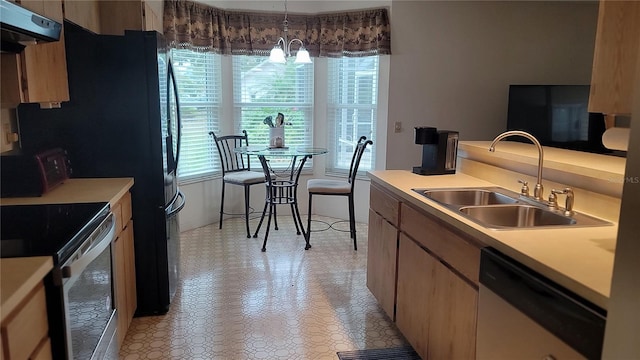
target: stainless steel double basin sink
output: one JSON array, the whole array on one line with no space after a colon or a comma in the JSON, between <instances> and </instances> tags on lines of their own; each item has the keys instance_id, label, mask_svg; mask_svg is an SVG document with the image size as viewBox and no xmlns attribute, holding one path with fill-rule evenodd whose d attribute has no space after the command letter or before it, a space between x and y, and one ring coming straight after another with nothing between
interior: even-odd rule
<instances>
[{"instance_id":1,"label":"stainless steel double basin sink","mask_svg":"<svg viewBox=\"0 0 640 360\"><path fill-rule=\"evenodd\" d=\"M602 226L611 225L610 222L574 211L569 215L565 214L563 210L551 208L541 202L537 202L512 191L498 187L477 187L475 188L453 188L431 189L417 188L412 190L419 194L459 213L463 216L485 227L493 229L520 229L558 227L594 226Z\"/></svg>"}]
</instances>

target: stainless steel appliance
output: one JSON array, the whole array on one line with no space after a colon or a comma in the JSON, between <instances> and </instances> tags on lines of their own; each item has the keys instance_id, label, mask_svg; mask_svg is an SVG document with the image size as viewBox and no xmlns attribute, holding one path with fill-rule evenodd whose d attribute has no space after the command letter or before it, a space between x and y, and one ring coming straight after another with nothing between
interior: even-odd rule
<instances>
[{"instance_id":1,"label":"stainless steel appliance","mask_svg":"<svg viewBox=\"0 0 640 360\"><path fill-rule=\"evenodd\" d=\"M421 175L432 175L453 174L456 170L456 163L459 134L457 131L441 130L431 127L415 127L415 143L423 146L422 162L421 166L413 167L413 173Z\"/></svg>"},{"instance_id":2,"label":"stainless steel appliance","mask_svg":"<svg viewBox=\"0 0 640 360\"><path fill-rule=\"evenodd\" d=\"M602 350L606 317L606 311L593 304L492 248L484 248L481 254L476 356L478 360L489 359L544 359L548 360L577 359L600 359Z\"/></svg>"},{"instance_id":3,"label":"stainless steel appliance","mask_svg":"<svg viewBox=\"0 0 640 360\"><path fill-rule=\"evenodd\" d=\"M53 257L54 269L45 279L46 298L53 357L57 359L118 359L118 347L116 333L118 317L115 305L113 274L113 242L115 238L115 220L107 203L87 203L81 204L31 205L0 206L1 228L0 253L2 257L47 256Z\"/></svg>"},{"instance_id":4,"label":"stainless steel appliance","mask_svg":"<svg viewBox=\"0 0 640 360\"><path fill-rule=\"evenodd\" d=\"M1 40L0 48L2 52L11 52L18 53L24 48L25 44L40 42L58 41L62 28L62 24L33 12L7 0L0 0L0 18Z\"/></svg>"},{"instance_id":5,"label":"stainless steel appliance","mask_svg":"<svg viewBox=\"0 0 640 360\"><path fill-rule=\"evenodd\" d=\"M157 32L126 31L124 36L98 35L67 21L64 25L69 88L71 101L62 104L60 109L40 109L38 104L21 104L17 110L21 147L24 152L55 147L66 148L73 167L73 176L78 178L97 177L134 177L134 185L131 190L138 302L136 316L166 313L176 289L179 259L179 225L178 216L185 203L185 198L178 188L177 173L179 158L181 127L177 92L169 53L163 36Z\"/></svg>"},{"instance_id":6,"label":"stainless steel appliance","mask_svg":"<svg viewBox=\"0 0 640 360\"><path fill-rule=\"evenodd\" d=\"M0 178L0 197L21 197L40 196L55 188L69 178L71 173L71 167L65 151L59 148L42 151L34 154L27 154L19 150L15 150L3 153L0 157L0 172L2 175Z\"/></svg>"}]
</instances>

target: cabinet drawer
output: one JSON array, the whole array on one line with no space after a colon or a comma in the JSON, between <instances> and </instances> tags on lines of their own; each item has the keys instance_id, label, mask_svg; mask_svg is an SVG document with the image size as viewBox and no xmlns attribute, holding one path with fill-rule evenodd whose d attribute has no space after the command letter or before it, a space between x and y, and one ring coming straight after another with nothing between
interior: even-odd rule
<instances>
[{"instance_id":1,"label":"cabinet drawer","mask_svg":"<svg viewBox=\"0 0 640 360\"><path fill-rule=\"evenodd\" d=\"M404 204L403 203L401 213L401 230L442 260L451 266L460 273L475 284L478 284L480 253L480 247L458 234L449 229L447 225L438 221L432 217Z\"/></svg>"},{"instance_id":2,"label":"cabinet drawer","mask_svg":"<svg viewBox=\"0 0 640 360\"><path fill-rule=\"evenodd\" d=\"M400 204L399 200L394 197L379 186L374 183L371 183L370 190L370 208L379 214L389 222L395 226L399 226L399 216Z\"/></svg>"},{"instance_id":3,"label":"cabinet drawer","mask_svg":"<svg viewBox=\"0 0 640 360\"><path fill-rule=\"evenodd\" d=\"M122 198L119 202L121 205L123 227L126 226L129 221L132 217L132 208L131 193L127 192Z\"/></svg>"},{"instance_id":4,"label":"cabinet drawer","mask_svg":"<svg viewBox=\"0 0 640 360\"><path fill-rule=\"evenodd\" d=\"M3 341L4 350L9 359L28 359L31 354L35 351L42 339L46 338L48 333L48 325L44 285L40 282L27 298L22 306L2 325Z\"/></svg>"},{"instance_id":5,"label":"cabinet drawer","mask_svg":"<svg viewBox=\"0 0 640 360\"><path fill-rule=\"evenodd\" d=\"M131 201L131 193L127 192L111 209L115 217L116 221L116 228L118 232L124 229L132 216Z\"/></svg>"}]
</instances>

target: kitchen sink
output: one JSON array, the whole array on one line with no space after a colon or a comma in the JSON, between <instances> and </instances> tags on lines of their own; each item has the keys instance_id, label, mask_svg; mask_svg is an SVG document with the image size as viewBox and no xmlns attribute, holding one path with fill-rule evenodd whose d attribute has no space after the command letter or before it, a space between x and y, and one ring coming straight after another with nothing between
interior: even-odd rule
<instances>
[{"instance_id":1,"label":"kitchen sink","mask_svg":"<svg viewBox=\"0 0 640 360\"><path fill-rule=\"evenodd\" d=\"M475 188L440 188L434 189L416 188L411 190L421 195L459 213L463 216L485 227L498 230L521 229L529 229L553 227L607 226L612 224L607 221L574 211L569 214L565 213L563 209L549 207L546 202L541 202L522 196L518 193L498 187L479 187Z\"/></svg>"},{"instance_id":2,"label":"kitchen sink","mask_svg":"<svg viewBox=\"0 0 640 360\"><path fill-rule=\"evenodd\" d=\"M512 205L488 206L469 206L460 208L459 211L476 221L490 228L498 228L507 227L520 228L544 226L565 225L574 225L577 221L573 218L534 206L522 204L514 204Z\"/></svg>"},{"instance_id":3,"label":"kitchen sink","mask_svg":"<svg viewBox=\"0 0 640 360\"><path fill-rule=\"evenodd\" d=\"M457 205L461 206L480 205L509 204L513 204L519 201L515 198L507 195L498 191L498 188L473 188L469 189L465 188L459 189L434 189L430 190L420 189L415 189L413 190L424 196L445 205Z\"/></svg>"}]
</instances>

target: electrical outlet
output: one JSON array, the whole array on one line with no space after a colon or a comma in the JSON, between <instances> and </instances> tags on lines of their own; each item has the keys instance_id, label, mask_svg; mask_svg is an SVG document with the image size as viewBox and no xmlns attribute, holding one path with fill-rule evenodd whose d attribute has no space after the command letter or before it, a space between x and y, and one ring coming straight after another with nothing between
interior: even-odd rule
<instances>
[{"instance_id":1,"label":"electrical outlet","mask_svg":"<svg viewBox=\"0 0 640 360\"><path fill-rule=\"evenodd\" d=\"M397 133L401 132L402 129L402 125L400 121L396 121L394 124L394 132Z\"/></svg>"}]
</instances>

